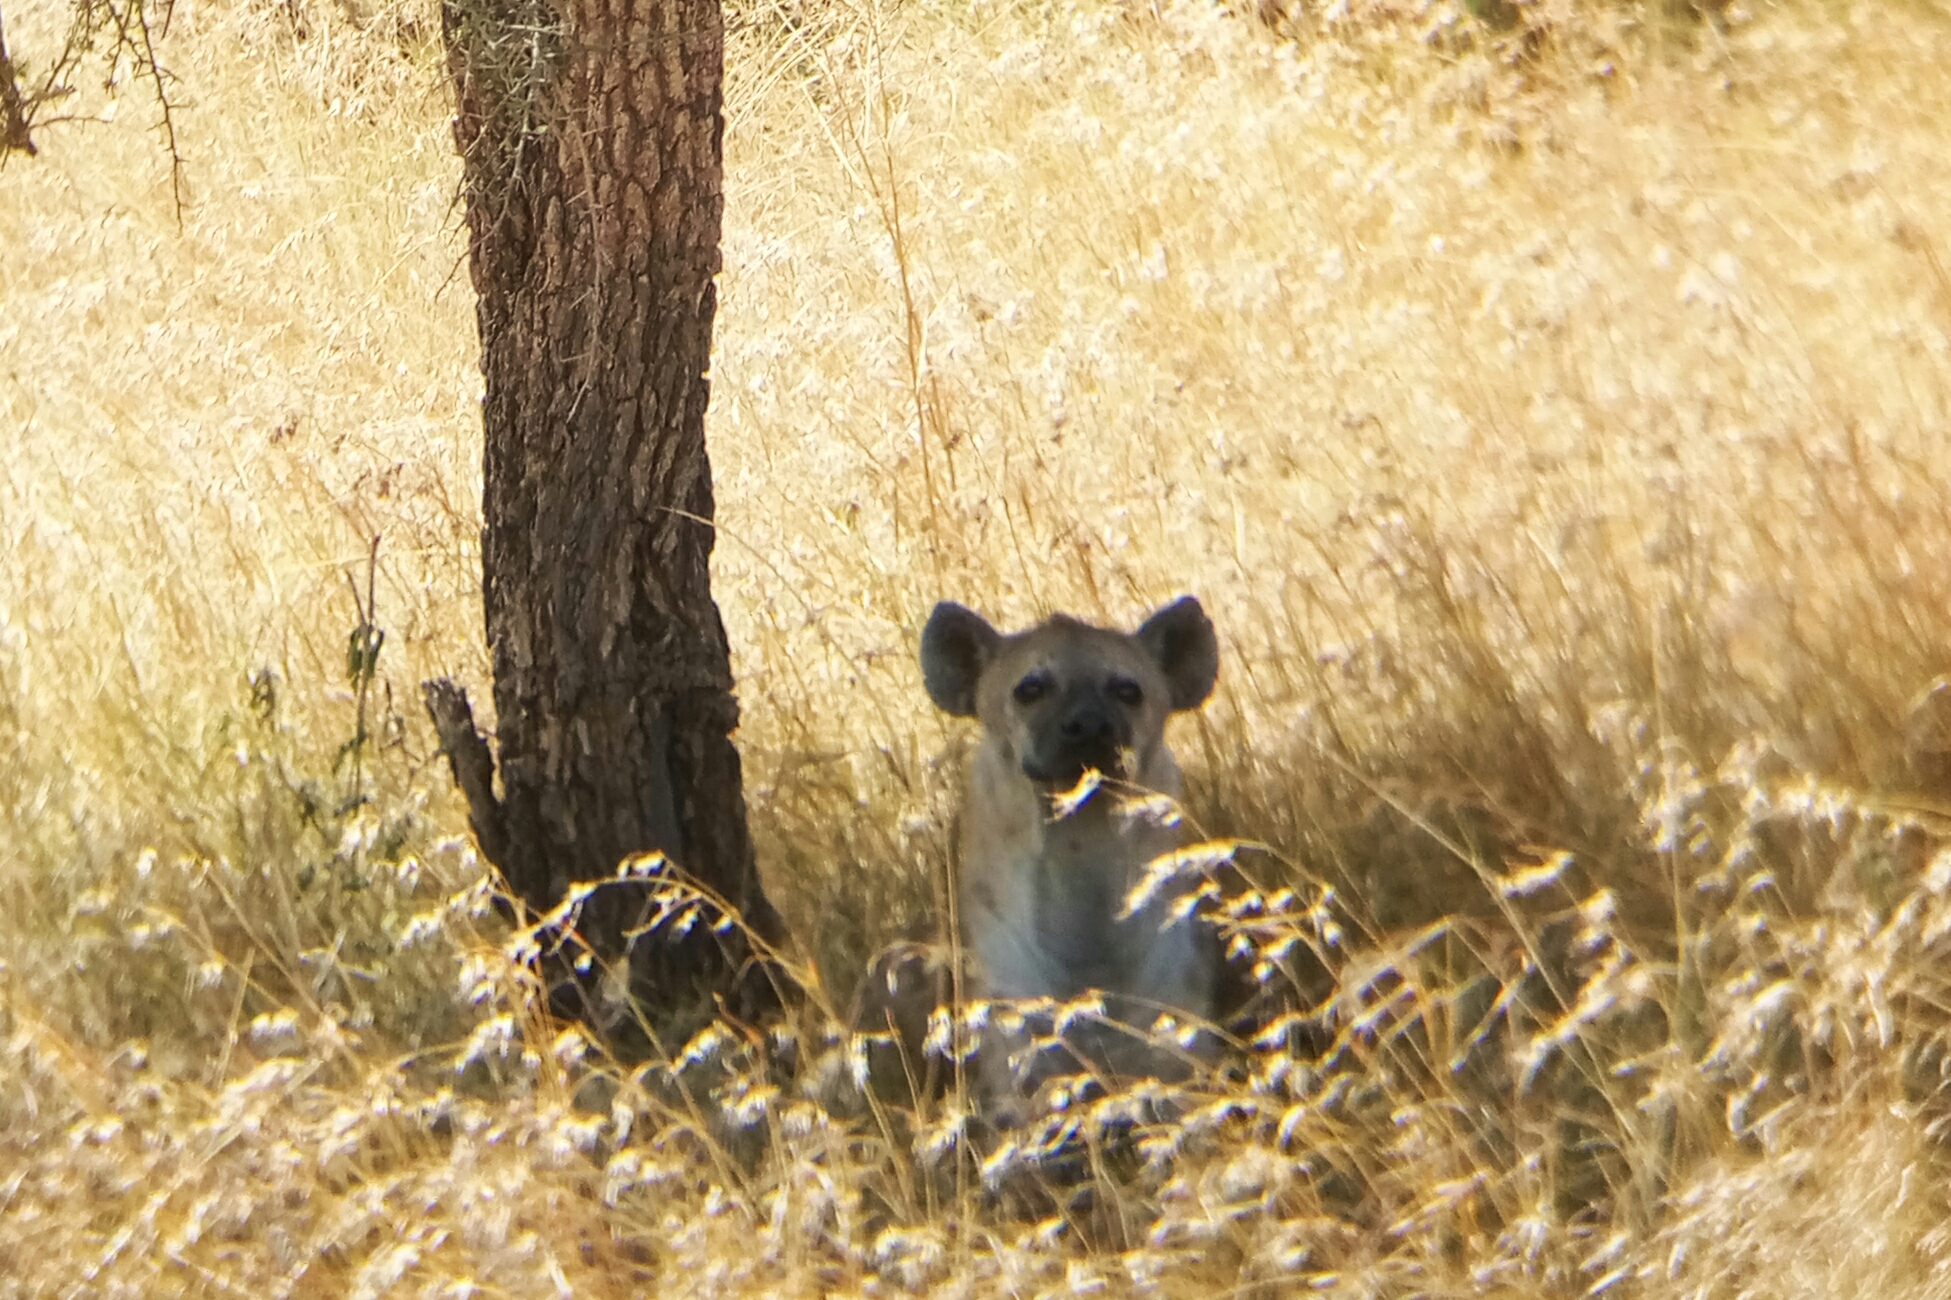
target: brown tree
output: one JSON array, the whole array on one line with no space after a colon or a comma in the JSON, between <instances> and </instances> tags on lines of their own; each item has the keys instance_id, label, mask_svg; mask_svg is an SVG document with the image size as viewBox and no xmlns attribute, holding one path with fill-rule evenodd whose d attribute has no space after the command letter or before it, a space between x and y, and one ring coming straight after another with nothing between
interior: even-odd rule
<instances>
[{"instance_id":1,"label":"brown tree","mask_svg":"<svg viewBox=\"0 0 1951 1300\"><path fill-rule=\"evenodd\" d=\"M770 941L781 928L756 875L732 733L738 720L725 634L708 586L714 500L703 432L722 209L722 20L718 0L448 0L443 8L485 378L484 607L493 663L502 795L493 792L493 761L457 687L430 682L427 701L465 794L480 845L531 908L553 906L572 882L611 878L626 855L660 850ZM757 1015L776 1000L775 971L753 960L745 937L700 923L636 933L655 912L649 887L606 886L586 902L579 931L603 959L629 950L630 990L655 1031L684 1033L728 996L735 1014ZM558 1002L628 1038L630 1020L559 966Z\"/></svg>"}]
</instances>

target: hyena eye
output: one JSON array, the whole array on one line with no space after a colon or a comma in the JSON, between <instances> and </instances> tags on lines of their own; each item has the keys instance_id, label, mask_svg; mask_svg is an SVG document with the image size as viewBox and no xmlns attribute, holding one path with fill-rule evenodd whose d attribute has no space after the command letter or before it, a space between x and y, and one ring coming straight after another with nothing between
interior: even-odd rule
<instances>
[{"instance_id":1,"label":"hyena eye","mask_svg":"<svg viewBox=\"0 0 1951 1300\"><path fill-rule=\"evenodd\" d=\"M1013 697L1017 703L1026 706L1034 703L1045 696L1050 689L1051 681L1047 674L1039 672L1031 674L1020 680L1013 690Z\"/></svg>"},{"instance_id":2,"label":"hyena eye","mask_svg":"<svg viewBox=\"0 0 1951 1300\"><path fill-rule=\"evenodd\" d=\"M1109 685L1109 692L1116 701L1127 706L1136 707L1143 702L1144 694L1141 685L1135 681L1124 678L1115 678Z\"/></svg>"}]
</instances>

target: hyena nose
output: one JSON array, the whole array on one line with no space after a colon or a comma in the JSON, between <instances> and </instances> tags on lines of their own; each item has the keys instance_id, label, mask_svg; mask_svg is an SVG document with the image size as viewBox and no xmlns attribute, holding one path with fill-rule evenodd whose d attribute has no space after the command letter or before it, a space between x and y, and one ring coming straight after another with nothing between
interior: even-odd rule
<instances>
[{"instance_id":1,"label":"hyena nose","mask_svg":"<svg viewBox=\"0 0 1951 1300\"><path fill-rule=\"evenodd\" d=\"M1066 742L1079 745L1100 744L1110 741L1114 736L1114 723L1107 713L1098 709L1084 709L1071 714L1062 724L1062 733Z\"/></svg>"}]
</instances>

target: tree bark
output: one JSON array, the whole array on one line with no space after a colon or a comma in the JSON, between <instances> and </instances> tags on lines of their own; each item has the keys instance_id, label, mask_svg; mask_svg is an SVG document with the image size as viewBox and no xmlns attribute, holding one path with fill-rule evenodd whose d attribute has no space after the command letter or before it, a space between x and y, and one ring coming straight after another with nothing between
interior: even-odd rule
<instances>
[{"instance_id":1,"label":"tree bark","mask_svg":"<svg viewBox=\"0 0 1951 1300\"><path fill-rule=\"evenodd\" d=\"M485 383L485 623L493 659L502 795L494 800L491 762L458 690L430 690L429 700L483 844L517 893L536 910L558 903L572 881L610 879L625 856L657 849L740 912L751 930L770 943L782 929L756 875L732 733L738 720L725 633L708 586L714 500L703 432L722 208L722 18L717 0L448 0L442 11L453 80ZM776 1004L775 971L753 960L743 936L701 924L631 937L651 913L647 887L608 885L585 903L579 930L602 958L630 950L631 990L659 1033L685 1033L711 1014L718 994L748 1018ZM620 1031L618 1008L592 1002L589 983L570 982L585 1015Z\"/></svg>"}]
</instances>

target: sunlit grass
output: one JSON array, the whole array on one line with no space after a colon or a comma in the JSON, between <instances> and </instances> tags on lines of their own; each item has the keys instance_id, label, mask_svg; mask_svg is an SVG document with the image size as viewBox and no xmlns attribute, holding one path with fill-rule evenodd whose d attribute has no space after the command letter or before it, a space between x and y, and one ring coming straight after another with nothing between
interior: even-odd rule
<instances>
[{"instance_id":1,"label":"sunlit grass","mask_svg":"<svg viewBox=\"0 0 1951 1300\"><path fill-rule=\"evenodd\" d=\"M710 433L721 524L714 574L740 677L748 791L767 884L826 989L788 1038L698 1041L676 1071L621 1069L536 1013L417 702L420 678L452 673L489 704L478 592L479 377L436 14L416 6L185 4L168 38L191 201L181 218L139 93L0 170L0 529L0 818L0 1294L672 1294L1282 1292L1300 1281L1337 1293L1941 1295L1950 1240L1940 1126L1951 878L1951 499L1941 462L1951 376L1951 176L1942 165L1951 28L1936 10L1725 7L1716 20L1546 3L1501 37L1442 5L1242 14L1192 5L760 5L732 15L727 214ZM866 1047L819 1023L879 945L941 924L964 731L930 709L912 656L919 623L943 596L1015 625L1056 609L1127 623L1180 590L1199 594L1224 638L1220 697L1173 733L1203 833L1243 840L1223 918L1263 997L1226 1072L1173 1091L1075 1095L1055 1127L984 1139L954 1098L913 1108L857 1088ZM363 694L346 658L369 577L387 641ZM62 10L45 0L6 22L17 56L48 47Z\"/></svg>"}]
</instances>

